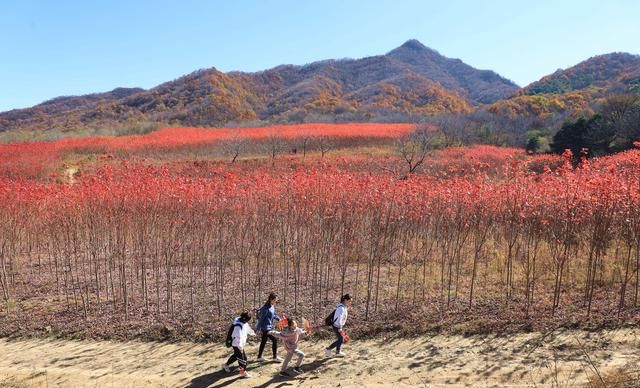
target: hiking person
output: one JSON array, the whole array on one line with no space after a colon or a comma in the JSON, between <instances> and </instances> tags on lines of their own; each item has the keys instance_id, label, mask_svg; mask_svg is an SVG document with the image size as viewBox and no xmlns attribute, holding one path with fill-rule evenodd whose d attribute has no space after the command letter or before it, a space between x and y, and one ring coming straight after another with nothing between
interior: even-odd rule
<instances>
[{"instance_id":1,"label":"hiking person","mask_svg":"<svg viewBox=\"0 0 640 388\"><path fill-rule=\"evenodd\" d=\"M285 377L290 377L286 370L294 354L298 356L297 362L293 370L297 373L302 373L301 364L305 355L302 351L298 349L298 344L301 337L309 334L303 329L298 327L296 320L289 318L287 321L287 326L282 332L274 331L270 331L269 334L282 339L284 348L287 352L282 365L279 375Z\"/></svg>"},{"instance_id":2,"label":"hiking person","mask_svg":"<svg viewBox=\"0 0 640 388\"><path fill-rule=\"evenodd\" d=\"M275 311L275 305L277 301L277 295L274 293L270 293L266 302L258 311L258 320L256 328L261 334L261 340L258 355L258 361L263 362L266 360L263 356L265 345L270 338L272 342L272 347L273 361L280 362L284 360L277 356L277 338L269 334L269 331L273 330L273 322L281 320Z\"/></svg>"},{"instance_id":3,"label":"hiking person","mask_svg":"<svg viewBox=\"0 0 640 388\"><path fill-rule=\"evenodd\" d=\"M255 333L248 323L251 319L251 315L247 312L243 312L240 316L235 319L234 322L230 328L230 334L228 334L227 342L228 342L227 346L231 345L233 349L234 353L223 366L223 368L226 372L230 372L230 365L237 360L240 367L240 377L245 378L250 378L251 376L247 370L247 357L244 350L248 335L255 336Z\"/></svg>"},{"instance_id":4,"label":"hiking person","mask_svg":"<svg viewBox=\"0 0 640 388\"><path fill-rule=\"evenodd\" d=\"M337 339L330 346L325 349L325 353L326 357L331 357L334 349L337 356L343 357L347 354L341 351L341 347L345 340L346 335L343 329L346 323L348 314L348 308L352 302L350 294L346 294L341 297L340 302L331 316L327 317Z\"/></svg>"}]
</instances>

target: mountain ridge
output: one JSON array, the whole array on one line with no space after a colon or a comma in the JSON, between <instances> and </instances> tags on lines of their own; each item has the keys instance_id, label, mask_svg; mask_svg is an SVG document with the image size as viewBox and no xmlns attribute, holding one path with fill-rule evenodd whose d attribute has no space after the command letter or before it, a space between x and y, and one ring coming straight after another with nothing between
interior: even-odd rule
<instances>
[{"instance_id":1,"label":"mountain ridge","mask_svg":"<svg viewBox=\"0 0 640 388\"><path fill-rule=\"evenodd\" d=\"M540 117L547 117L552 115L588 116L594 113L594 108L603 102L606 97L613 94L640 93L640 56L621 52L612 52L591 57L565 69L559 69L526 86L520 90L518 94L506 99L496 101L489 106L488 110L494 113L511 117L524 115Z\"/></svg>"},{"instance_id":2,"label":"mountain ridge","mask_svg":"<svg viewBox=\"0 0 640 388\"><path fill-rule=\"evenodd\" d=\"M214 67L198 70L146 90L137 88L117 88L109 92L77 96L57 97L32 107L0 113L0 129L51 129L69 130L78 128L107 126L138 121L150 121L181 125L204 126L220 125L232 121L260 120L294 122L320 115L336 115L355 120L366 120L374 117L392 114L410 115L469 112L475 106L503 98L520 89L514 83L501 76L487 77L487 71L475 69L459 60L445 57L416 40L410 40L386 54L354 59L328 59L301 65L282 65L253 73L234 71L224 73Z\"/></svg>"},{"instance_id":3,"label":"mountain ridge","mask_svg":"<svg viewBox=\"0 0 640 388\"><path fill-rule=\"evenodd\" d=\"M606 94L636 89L640 92L640 56L626 53L612 53L595 56L566 69L560 69L522 88L494 71L477 69L456 58L448 58L413 38L384 54L358 58L327 59L300 65L285 64L255 72L223 72L213 67L197 70L149 89L133 88L116 88L108 92L54 98L29 108L0 112L0 130L69 130L91 128L106 128L138 122L153 122L172 125L213 126L242 121L301 122L328 116L343 121L366 121L374 118L398 115L435 115L445 113L466 113L480 108L507 115L525 114L542 116L566 112L588 113L593 105Z\"/></svg>"}]
</instances>

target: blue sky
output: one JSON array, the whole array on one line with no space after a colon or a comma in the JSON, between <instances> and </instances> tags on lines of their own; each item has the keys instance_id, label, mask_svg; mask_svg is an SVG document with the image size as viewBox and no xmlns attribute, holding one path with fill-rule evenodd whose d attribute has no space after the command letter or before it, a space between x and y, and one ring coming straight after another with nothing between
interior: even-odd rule
<instances>
[{"instance_id":1,"label":"blue sky","mask_svg":"<svg viewBox=\"0 0 640 388\"><path fill-rule=\"evenodd\" d=\"M365 1L241 0L218 1L190 0L173 1L113 0L3 0L0 6L0 44L3 54L0 60L0 111L30 106L56 96L106 91L120 86L149 88L200 68L215 67L224 71L236 70L255 71L285 63L302 64L329 58L356 58L386 53L412 37L450 57L456 57L477 68L494 70L521 85L525 85L560 68L568 67L594 55L617 51L640 53L640 21L640 2L632 0L595 1L591 0L484 1L370 0Z\"/></svg>"}]
</instances>

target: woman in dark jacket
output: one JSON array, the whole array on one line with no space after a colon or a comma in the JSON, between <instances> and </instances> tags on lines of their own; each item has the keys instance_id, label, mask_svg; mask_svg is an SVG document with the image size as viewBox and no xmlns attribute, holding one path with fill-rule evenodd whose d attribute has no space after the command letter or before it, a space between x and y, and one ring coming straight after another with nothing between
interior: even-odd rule
<instances>
[{"instance_id":1,"label":"woman in dark jacket","mask_svg":"<svg viewBox=\"0 0 640 388\"><path fill-rule=\"evenodd\" d=\"M277 295L274 293L270 293L267 302L258 310L258 317L257 330L261 332L261 342L259 347L258 360L262 362L266 360L263 357L263 352L268 339L272 341L273 360L277 362L282 362L282 358L277 357L277 338L267 332L273 329L273 322L281 319L276 314L274 305L277 301Z\"/></svg>"}]
</instances>

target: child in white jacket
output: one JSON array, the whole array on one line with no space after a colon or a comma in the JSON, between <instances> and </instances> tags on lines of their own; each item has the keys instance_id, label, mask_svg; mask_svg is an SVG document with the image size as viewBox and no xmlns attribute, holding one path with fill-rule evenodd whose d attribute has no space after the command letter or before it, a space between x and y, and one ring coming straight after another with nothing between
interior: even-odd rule
<instances>
[{"instance_id":1,"label":"child in white jacket","mask_svg":"<svg viewBox=\"0 0 640 388\"><path fill-rule=\"evenodd\" d=\"M255 336L255 333L248 323L252 319L248 312L244 312L233 321L235 326L232 335L232 345L234 353L223 366L223 368L226 372L230 372L230 365L237 360L240 367L240 376L244 378L248 378L252 376L247 371L247 357L244 350L248 336Z\"/></svg>"},{"instance_id":2,"label":"child in white jacket","mask_svg":"<svg viewBox=\"0 0 640 388\"><path fill-rule=\"evenodd\" d=\"M341 347L345 340L343 328L346 323L348 315L348 308L351 304L352 300L350 294L345 294L341 299L341 303L337 307L334 314L332 326L336 339L325 351L325 355L328 357L332 357L332 350L335 349L335 354L338 356L344 357L345 353L341 351Z\"/></svg>"},{"instance_id":3,"label":"child in white jacket","mask_svg":"<svg viewBox=\"0 0 640 388\"><path fill-rule=\"evenodd\" d=\"M301 364L305 355L302 351L298 349L298 344L301 337L308 335L306 331L296 325L298 324L293 318L288 318L287 328L280 332L274 331L270 331L269 334L282 339L284 347L287 353L284 359L281 369L280 376L289 376L286 370L294 354L296 354L298 357L294 371L297 373L302 373Z\"/></svg>"}]
</instances>

